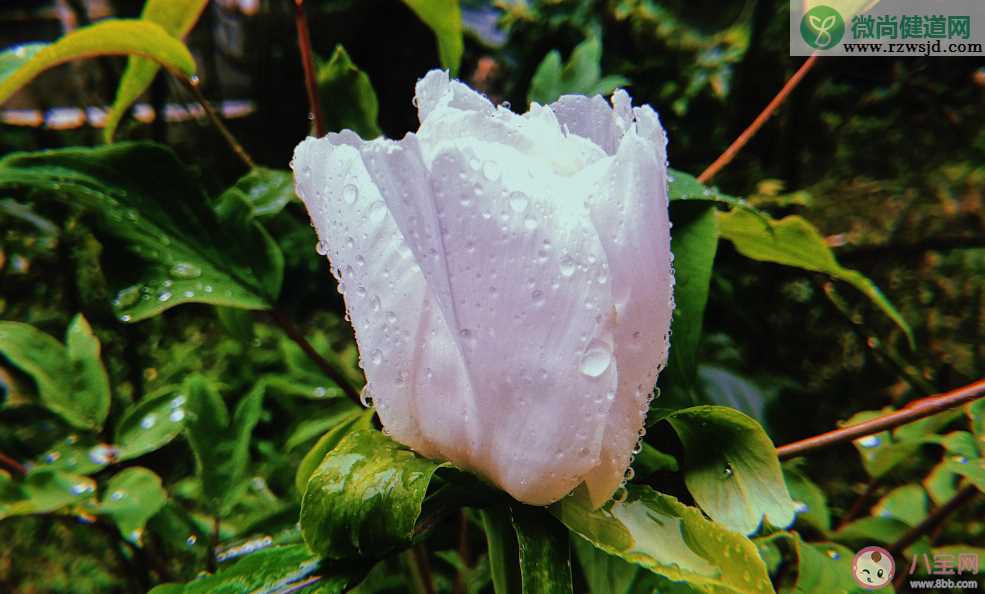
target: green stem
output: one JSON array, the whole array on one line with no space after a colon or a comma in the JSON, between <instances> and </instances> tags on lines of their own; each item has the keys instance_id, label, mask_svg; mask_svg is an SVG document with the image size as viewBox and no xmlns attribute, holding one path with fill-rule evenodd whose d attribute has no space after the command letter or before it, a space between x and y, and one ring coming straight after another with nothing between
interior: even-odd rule
<instances>
[{"instance_id":1,"label":"green stem","mask_svg":"<svg viewBox=\"0 0 985 594\"><path fill-rule=\"evenodd\" d=\"M232 149L248 168L252 169L256 167L256 163L250 155L245 149L236 139L231 132L225 125L222 120L201 91L198 77L187 78L179 76L179 78L185 85L193 95L198 103L202 106L208 117L211 123L220 133Z\"/></svg>"},{"instance_id":2,"label":"green stem","mask_svg":"<svg viewBox=\"0 0 985 594\"><path fill-rule=\"evenodd\" d=\"M495 594L521 594L521 583L519 571L519 553L509 508L503 504L493 508L483 509L479 511L487 541L487 555Z\"/></svg>"}]
</instances>

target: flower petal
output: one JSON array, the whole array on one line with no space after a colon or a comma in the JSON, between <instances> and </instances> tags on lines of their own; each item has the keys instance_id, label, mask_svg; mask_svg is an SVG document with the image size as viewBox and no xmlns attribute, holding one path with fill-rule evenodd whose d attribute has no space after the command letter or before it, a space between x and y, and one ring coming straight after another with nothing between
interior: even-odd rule
<instances>
[{"instance_id":1,"label":"flower petal","mask_svg":"<svg viewBox=\"0 0 985 594\"><path fill-rule=\"evenodd\" d=\"M619 385L616 400L609 414L600 464L585 481L595 505L603 503L621 481L642 427L656 380L667 359L671 318L673 310L673 275L667 195L666 166L658 158L665 150L663 145L657 146L630 129L622 141L607 174L588 201L592 221L597 229L607 256L618 323L615 330L616 358L619 370ZM660 126L654 115L649 133L653 138Z\"/></svg>"},{"instance_id":2,"label":"flower petal","mask_svg":"<svg viewBox=\"0 0 985 594\"><path fill-rule=\"evenodd\" d=\"M480 440L471 465L519 500L536 505L556 501L577 486L596 463L608 411L617 383L617 369L613 358L611 288L603 270L606 256L581 202L573 196L567 209L559 209L550 197L575 190L566 179L548 174L537 176L534 184L523 170L516 172L504 155L482 154L467 147L440 153L431 164L431 181L451 302L444 314L457 337L477 395L477 417L466 421L480 427Z\"/></svg>"},{"instance_id":3,"label":"flower petal","mask_svg":"<svg viewBox=\"0 0 985 594\"><path fill-rule=\"evenodd\" d=\"M471 392L463 363L433 294L379 188L366 169L361 151L393 144L385 142L364 143L350 132L317 140L310 138L297 148L293 164L297 181L297 192L307 206L345 298L348 315L352 321L369 389L386 430L399 441L430 457L443 455L435 443L467 443L466 427L459 420L466 415ZM450 457L454 462L465 462L463 457ZM426 176L423 185L430 192Z\"/></svg>"}]
</instances>

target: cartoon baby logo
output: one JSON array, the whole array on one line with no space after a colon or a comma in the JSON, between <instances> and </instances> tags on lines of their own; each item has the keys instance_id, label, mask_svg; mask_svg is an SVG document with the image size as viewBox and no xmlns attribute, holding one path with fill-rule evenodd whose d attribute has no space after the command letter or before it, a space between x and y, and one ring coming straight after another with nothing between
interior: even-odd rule
<instances>
[{"instance_id":1,"label":"cartoon baby logo","mask_svg":"<svg viewBox=\"0 0 985 594\"><path fill-rule=\"evenodd\" d=\"M854 557L852 566L854 579L863 589L870 590L878 589L890 583L895 573L895 563L893 558L887 550L877 546L869 546L859 551Z\"/></svg>"}]
</instances>

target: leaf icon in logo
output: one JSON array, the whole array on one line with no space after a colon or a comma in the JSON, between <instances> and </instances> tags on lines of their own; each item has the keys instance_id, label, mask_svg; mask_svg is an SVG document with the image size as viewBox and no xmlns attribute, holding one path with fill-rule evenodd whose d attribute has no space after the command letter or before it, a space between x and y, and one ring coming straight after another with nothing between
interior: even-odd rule
<instances>
[{"instance_id":1,"label":"leaf icon in logo","mask_svg":"<svg viewBox=\"0 0 985 594\"><path fill-rule=\"evenodd\" d=\"M833 43L830 31L836 24L836 16L832 14L822 19L815 15L809 15L809 20L811 27L815 29L817 33L815 44L816 47L826 48Z\"/></svg>"}]
</instances>

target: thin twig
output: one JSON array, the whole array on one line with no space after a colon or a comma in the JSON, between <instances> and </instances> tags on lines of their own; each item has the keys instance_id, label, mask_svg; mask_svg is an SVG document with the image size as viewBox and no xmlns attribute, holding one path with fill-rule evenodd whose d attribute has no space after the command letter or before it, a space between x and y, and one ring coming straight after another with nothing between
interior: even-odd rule
<instances>
[{"instance_id":1,"label":"thin twig","mask_svg":"<svg viewBox=\"0 0 985 594\"><path fill-rule=\"evenodd\" d=\"M898 540L889 546L888 551L893 554L901 552L914 543L923 535L931 531L944 522L946 518L977 495L979 491L975 485L966 485L957 492L955 496L939 507L933 510L925 519L902 535Z\"/></svg>"},{"instance_id":2,"label":"thin twig","mask_svg":"<svg viewBox=\"0 0 985 594\"><path fill-rule=\"evenodd\" d=\"M427 554L427 549L424 548L422 544L419 543L411 549L416 567L420 575L420 578L426 594L434 594L435 590L430 565Z\"/></svg>"},{"instance_id":3,"label":"thin twig","mask_svg":"<svg viewBox=\"0 0 985 594\"><path fill-rule=\"evenodd\" d=\"M458 551L460 560L463 566L462 570L457 571L455 577L453 585L452 594L464 594L466 585L466 572L470 569L472 564L469 529L469 520L465 509L463 507L459 512L458 541Z\"/></svg>"},{"instance_id":4,"label":"thin twig","mask_svg":"<svg viewBox=\"0 0 985 594\"><path fill-rule=\"evenodd\" d=\"M344 377L340 371L319 353L314 348L297 326L281 310L274 309L269 312L271 318L284 332L293 341L300 347L305 354L323 373L337 384L353 402L359 406L363 406L359 395L354 386Z\"/></svg>"},{"instance_id":5,"label":"thin twig","mask_svg":"<svg viewBox=\"0 0 985 594\"><path fill-rule=\"evenodd\" d=\"M230 131L225 125L220 117L205 97L200 88L200 81L197 76L191 78L180 76L178 77L187 87L204 110L213 126L218 130L232 149L248 168L253 169L257 165L250 155L245 149L236 139Z\"/></svg>"},{"instance_id":6,"label":"thin twig","mask_svg":"<svg viewBox=\"0 0 985 594\"><path fill-rule=\"evenodd\" d=\"M27 474L27 468L22 464L13 458L0 451L0 465L4 466L19 475L22 476Z\"/></svg>"},{"instance_id":7,"label":"thin twig","mask_svg":"<svg viewBox=\"0 0 985 594\"><path fill-rule=\"evenodd\" d=\"M884 431L961 406L985 396L985 377L971 384L946 392L926 397L912 402L898 411L782 446L777 449L778 457L782 460L794 458L825 447L851 441L869 435Z\"/></svg>"},{"instance_id":8,"label":"thin twig","mask_svg":"<svg viewBox=\"0 0 985 594\"><path fill-rule=\"evenodd\" d=\"M295 20L297 32L298 42L305 79L305 84L308 98L310 113L314 121L316 136L321 137L326 134L326 127L319 100L310 33L304 6L304 0L294 0L295 8Z\"/></svg>"},{"instance_id":9,"label":"thin twig","mask_svg":"<svg viewBox=\"0 0 985 594\"><path fill-rule=\"evenodd\" d=\"M815 64L818 54L812 54L800 67L764 109L753 121L719 157L696 178L703 183L708 181L727 165L759 130L772 115Z\"/></svg>"}]
</instances>

